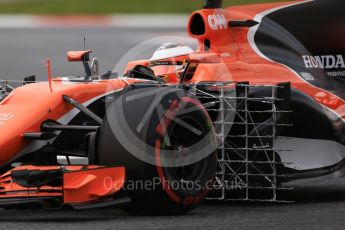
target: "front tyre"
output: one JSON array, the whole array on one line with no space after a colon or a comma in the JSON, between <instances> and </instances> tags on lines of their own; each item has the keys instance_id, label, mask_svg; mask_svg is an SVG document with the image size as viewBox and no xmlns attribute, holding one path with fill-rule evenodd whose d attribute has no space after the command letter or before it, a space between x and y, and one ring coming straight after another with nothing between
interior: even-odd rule
<instances>
[{"instance_id":1,"label":"front tyre","mask_svg":"<svg viewBox=\"0 0 345 230\"><path fill-rule=\"evenodd\" d=\"M195 98L182 90L168 87L157 88L151 87L147 88L127 90L116 101L109 105L106 118L100 132L99 146L97 160L98 164L107 166L122 165L126 167L126 184L125 189L132 201L130 206L125 209L133 214L180 214L191 210L202 202L207 192L207 187L211 185L216 166L216 139L211 120L200 102Z\"/></svg>"}]
</instances>

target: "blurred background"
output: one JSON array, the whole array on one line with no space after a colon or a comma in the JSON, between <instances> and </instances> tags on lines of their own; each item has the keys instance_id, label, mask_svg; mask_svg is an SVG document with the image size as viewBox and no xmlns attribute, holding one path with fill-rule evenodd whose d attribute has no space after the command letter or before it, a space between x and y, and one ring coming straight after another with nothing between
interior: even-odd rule
<instances>
[{"instance_id":1,"label":"blurred background","mask_svg":"<svg viewBox=\"0 0 345 230\"><path fill-rule=\"evenodd\" d=\"M153 13L157 14L174 13L189 13L196 9L201 8L203 4L203 0L96 0L98 1L92 0L0 0L0 13L13 14L102 14L125 13ZM277 2L274 0L224 0L224 6L246 4L272 2Z\"/></svg>"}]
</instances>

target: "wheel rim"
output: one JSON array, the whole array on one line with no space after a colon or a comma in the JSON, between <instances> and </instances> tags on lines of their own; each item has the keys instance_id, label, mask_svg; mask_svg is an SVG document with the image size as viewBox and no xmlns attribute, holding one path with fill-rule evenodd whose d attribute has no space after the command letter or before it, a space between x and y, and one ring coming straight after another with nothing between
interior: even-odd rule
<instances>
[{"instance_id":1,"label":"wheel rim","mask_svg":"<svg viewBox=\"0 0 345 230\"><path fill-rule=\"evenodd\" d=\"M180 151L185 150L189 147L199 142L207 133L202 123L198 120L196 116L187 115L177 118L198 130L202 131L202 135L198 135L194 132L177 122L172 122L168 129L168 133L170 140L170 146L164 148L169 150ZM188 165L177 167L168 167L164 169L169 180L174 180L186 183L196 181L202 179L207 169L207 158L198 162Z\"/></svg>"}]
</instances>

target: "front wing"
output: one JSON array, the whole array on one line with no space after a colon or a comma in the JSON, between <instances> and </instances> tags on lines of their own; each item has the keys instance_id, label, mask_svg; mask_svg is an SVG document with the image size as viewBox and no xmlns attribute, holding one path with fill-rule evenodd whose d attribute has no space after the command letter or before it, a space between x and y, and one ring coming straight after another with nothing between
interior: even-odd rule
<instances>
[{"instance_id":1,"label":"front wing","mask_svg":"<svg viewBox=\"0 0 345 230\"><path fill-rule=\"evenodd\" d=\"M125 167L84 166L19 166L7 172L0 176L0 207L11 208L16 208L34 205L39 205L45 208L57 209L65 206L69 206L78 209L97 208L107 206L113 206L122 205L129 202L129 198L125 197L122 192L125 179Z\"/></svg>"}]
</instances>

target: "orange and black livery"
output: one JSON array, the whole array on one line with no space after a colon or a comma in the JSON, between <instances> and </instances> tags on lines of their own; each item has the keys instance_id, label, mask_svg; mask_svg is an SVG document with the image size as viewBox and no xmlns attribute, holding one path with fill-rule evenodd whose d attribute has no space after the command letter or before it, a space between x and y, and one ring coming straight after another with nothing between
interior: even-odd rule
<instances>
[{"instance_id":1,"label":"orange and black livery","mask_svg":"<svg viewBox=\"0 0 345 230\"><path fill-rule=\"evenodd\" d=\"M238 164L237 178L247 177L246 189L255 186L277 188L284 183L289 184L315 178L342 177L345 164L345 51L344 38L339 29L344 27L345 19L343 15L344 3L340 1L299 1L237 6L222 8L221 0L208 0L203 9L193 12L190 17L187 28L188 35L197 41L197 49L192 49L185 45L171 43L162 45L149 59L130 61L121 77L111 72L99 74L97 58L90 61L91 50L67 52L67 61L83 62L85 77L55 77L46 82L38 82L32 77L23 82L21 87L13 88L10 81L1 81L2 100L0 106L0 207L17 208L36 206L52 209L57 209L68 206L78 209L109 207L120 207L132 213L160 213L179 214L192 210L207 197L212 184L220 178L232 180L223 170L224 162L232 160L234 168ZM274 108L269 115L262 115L269 110L267 106L272 87L276 89L272 104ZM244 130L239 126L242 114L252 119L250 125L246 119ZM237 102L235 106L220 104L224 98ZM241 162L251 169L241 172ZM286 127L274 127L277 123L291 124ZM233 124L226 134L223 128Z\"/></svg>"}]
</instances>

